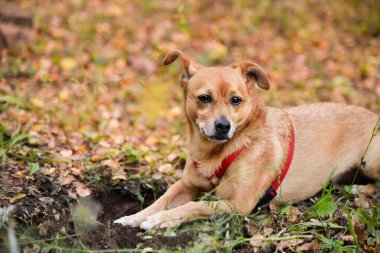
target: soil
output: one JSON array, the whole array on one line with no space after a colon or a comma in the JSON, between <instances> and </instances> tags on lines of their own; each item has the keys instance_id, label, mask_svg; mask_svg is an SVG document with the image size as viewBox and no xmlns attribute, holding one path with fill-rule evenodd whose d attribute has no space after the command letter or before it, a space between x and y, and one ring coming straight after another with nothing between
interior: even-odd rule
<instances>
[{"instance_id":1,"label":"soil","mask_svg":"<svg viewBox=\"0 0 380 253\"><path fill-rule=\"evenodd\" d=\"M69 198L65 193L68 190L59 186L48 180L41 181L37 178L32 184L25 184L24 188L35 188L36 196L29 196L15 205L14 216L17 222L17 228L20 234L26 234L35 239L44 239L53 238L64 229L69 235L80 234L80 239L85 245L91 249L111 249L128 248L132 249L140 247L144 248L149 247L155 249L170 248L182 248L192 243L195 234L187 233L180 233L175 236L167 236L159 235L145 239L144 231L139 228L126 227L112 224L112 221L122 216L129 215L137 212L149 205L158 197L162 195L167 186L160 180L154 180L149 183L155 187L155 192L151 189L135 181L129 181L107 186L93 186L91 198L79 200L84 203L89 202L96 206L100 206L100 211L97 215L97 219L98 225L88 229L77 226L73 220L72 208L79 203ZM135 193L138 189L144 198L144 203L140 202ZM73 241L67 241L69 245Z\"/></svg>"},{"instance_id":2,"label":"soil","mask_svg":"<svg viewBox=\"0 0 380 253\"><path fill-rule=\"evenodd\" d=\"M147 190L145 197L145 201L143 205L137 200L135 195L129 193L131 192L120 185L117 185L110 188L106 191L99 191L96 195L94 199L102 205L102 210L98 217L98 221L106 225L89 234L85 240L90 248L95 249L135 248L139 245L144 245L144 247L150 247L154 249L167 248L175 248L188 245L193 240L193 235L189 233L182 233L175 236L166 236L158 235L150 239L146 240L140 237L139 233L144 232L140 228L124 227L120 225L116 225L112 224L112 221L122 216L133 214L139 211L143 208L151 204L154 200L153 192ZM158 193L161 195L162 191Z\"/></svg>"}]
</instances>

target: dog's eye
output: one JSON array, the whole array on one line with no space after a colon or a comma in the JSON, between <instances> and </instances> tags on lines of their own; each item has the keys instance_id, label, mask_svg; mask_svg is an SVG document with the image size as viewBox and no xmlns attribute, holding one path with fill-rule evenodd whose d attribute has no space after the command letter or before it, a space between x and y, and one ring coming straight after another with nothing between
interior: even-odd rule
<instances>
[{"instance_id":1,"label":"dog's eye","mask_svg":"<svg viewBox=\"0 0 380 253\"><path fill-rule=\"evenodd\" d=\"M212 101L212 97L209 95L200 95L199 97L198 95L198 100L201 102L206 104L207 103L211 103Z\"/></svg>"},{"instance_id":2,"label":"dog's eye","mask_svg":"<svg viewBox=\"0 0 380 253\"><path fill-rule=\"evenodd\" d=\"M241 104L242 100L240 97L234 96L230 98L230 101L231 105L236 106L240 104Z\"/></svg>"}]
</instances>

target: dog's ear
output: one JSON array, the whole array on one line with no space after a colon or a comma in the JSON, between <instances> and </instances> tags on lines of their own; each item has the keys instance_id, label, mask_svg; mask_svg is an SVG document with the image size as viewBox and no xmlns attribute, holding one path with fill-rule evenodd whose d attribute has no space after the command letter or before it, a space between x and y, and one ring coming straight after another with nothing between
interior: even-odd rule
<instances>
[{"instance_id":1,"label":"dog's ear","mask_svg":"<svg viewBox=\"0 0 380 253\"><path fill-rule=\"evenodd\" d=\"M245 61L239 64L235 63L231 65L232 67L236 68L240 68L243 77L246 82L249 83L256 82L259 87L263 89L268 90L270 89L270 86L268 78L265 72L262 67L255 63L250 61Z\"/></svg>"},{"instance_id":2,"label":"dog's ear","mask_svg":"<svg viewBox=\"0 0 380 253\"><path fill-rule=\"evenodd\" d=\"M170 52L169 52L165 58L164 63L164 65L168 65L172 63L179 57L181 61L181 64L183 69L183 73L181 77L181 85L187 84L188 80L198 71L198 69L202 67L202 65L196 62L186 54L179 50L174 50Z\"/></svg>"}]
</instances>

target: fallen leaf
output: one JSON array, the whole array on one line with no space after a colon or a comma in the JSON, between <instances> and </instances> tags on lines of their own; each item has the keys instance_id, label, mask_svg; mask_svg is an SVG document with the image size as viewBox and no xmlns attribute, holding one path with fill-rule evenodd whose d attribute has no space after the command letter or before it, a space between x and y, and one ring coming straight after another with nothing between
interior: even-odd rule
<instances>
[{"instance_id":1,"label":"fallen leaf","mask_svg":"<svg viewBox=\"0 0 380 253\"><path fill-rule=\"evenodd\" d=\"M295 246L299 245L300 244L305 240L302 239L293 239L289 240L282 240L278 243L277 244L277 249L281 251L284 251L285 249L292 248Z\"/></svg>"},{"instance_id":2,"label":"fallen leaf","mask_svg":"<svg viewBox=\"0 0 380 253\"><path fill-rule=\"evenodd\" d=\"M9 201L12 205L13 204L18 201L26 197L27 195L23 193L19 193L21 194L18 194L15 196L9 199Z\"/></svg>"},{"instance_id":3,"label":"fallen leaf","mask_svg":"<svg viewBox=\"0 0 380 253\"><path fill-rule=\"evenodd\" d=\"M95 163L100 161L104 159L104 157L102 156L97 155L93 155L90 159L91 162Z\"/></svg>"},{"instance_id":4,"label":"fallen leaf","mask_svg":"<svg viewBox=\"0 0 380 253\"><path fill-rule=\"evenodd\" d=\"M297 246L297 251L304 251L317 250L318 248L318 243L315 241L311 242L308 242L303 244L298 247Z\"/></svg>"},{"instance_id":5,"label":"fallen leaf","mask_svg":"<svg viewBox=\"0 0 380 253\"><path fill-rule=\"evenodd\" d=\"M27 177L25 176L29 174L29 171L27 170L19 170L15 172L16 173L11 174L11 176L18 179L23 178Z\"/></svg>"},{"instance_id":6,"label":"fallen leaf","mask_svg":"<svg viewBox=\"0 0 380 253\"><path fill-rule=\"evenodd\" d=\"M77 199L78 197L76 192L72 191L68 191L69 198L70 197L74 199Z\"/></svg>"},{"instance_id":7,"label":"fallen leaf","mask_svg":"<svg viewBox=\"0 0 380 253\"><path fill-rule=\"evenodd\" d=\"M125 171L123 170L117 170L119 171L112 172L112 179L115 180L119 179L124 180L127 178L127 175Z\"/></svg>"},{"instance_id":8,"label":"fallen leaf","mask_svg":"<svg viewBox=\"0 0 380 253\"><path fill-rule=\"evenodd\" d=\"M83 153L88 151L88 148L86 146L82 145L80 146L78 146L74 147L75 152L79 153Z\"/></svg>"},{"instance_id":9,"label":"fallen leaf","mask_svg":"<svg viewBox=\"0 0 380 253\"><path fill-rule=\"evenodd\" d=\"M60 175L58 178L58 182L61 186L65 185L70 184L75 180L74 176L73 176L69 174L67 175Z\"/></svg>"},{"instance_id":10,"label":"fallen leaf","mask_svg":"<svg viewBox=\"0 0 380 253\"><path fill-rule=\"evenodd\" d=\"M295 223L299 220L298 217L301 213L297 207L291 207L290 210L289 219L288 217L288 222Z\"/></svg>"},{"instance_id":11,"label":"fallen leaf","mask_svg":"<svg viewBox=\"0 0 380 253\"><path fill-rule=\"evenodd\" d=\"M371 207L371 203L370 200L364 197L354 198L354 203L356 207L362 207L366 209L370 208Z\"/></svg>"},{"instance_id":12,"label":"fallen leaf","mask_svg":"<svg viewBox=\"0 0 380 253\"><path fill-rule=\"evenodd\" d=\"M76 191L79 196L84 197L89 196L91 194L91 190L85 185L84 184L79 182L75 182L74 185L76 187Z\"/></svg>"},{"instance_id":13,"label":"fallen leaf","mask_svg":"<svg viewBox=\"0 0 380 253\"><path fill-rule=\"evenodd\" d=\"M70 158L72 156L73 152L72 150L64 149L59 152L62 157L66 158Z\"/></svg>"},{"instance_id":14,"label":"fallen leaf","mask_svg":"<svg viewBox=\"0 0 380 253\"><path fill-rule=\"evenodd\" d=\"M348 241L353 242L354 240L354 239L352 235L348 235L340 234L339 237L341 239L344 241Z\"/></svg>"},{"instance_id":15,"label":"fallen leaf","mask_svg":"<svg viewBox=\"0 0 380 253\"><path fill-rule=\"evenodd\" d=\"M157 67L155 62L145 57L141 56L130 56L128 60L132 68L138 72L140 74L145 75L149 75L153 73L156 69Z\"/></svg>"},{"instance_id":16,"label":"fallen leaf","mask_svg":"<svg viewBox=\"0 0 380 253\"><path fill-rule=\"evenodd\" d=\"M76 61L75 59L70 57L68 57L61 59L60 64L61 68L68 71L72 70L77 67Z\"/></svg>"},{"instance_id":17,"label":"fallen leaf","mask_svg":"<svg viewBox=\"0 0 380 253\"><path fill-rule=\"evenodd\" d=\"M219 60L225 58L225 57L228 53L228 50L226 46L221 43L217 41L212 41L207 44L208 57L213 60Z\"/></svg>"},{"instance_id":18,"label":"fallen leaf","mask_svg":"<svg viewBox=\"0 0 380 253\"><path fill-rule=\"evenodd\" d=\"M81 169L73 167L71 168L70 169L70 173L76 176L80 176L82 174Z\"/></svg>"},{"instance_id":19,"label":"fallen leaf","mask_svg":"<svg viewBox=\"0 0 380 253\"><path fill-rule=\"evenodd\" d=\"M359 241L365 241L368 239L368 235L363 222L356 214L352 214L352 222L354 229L356 235Z\"/></svg>"},{"instance_id":20,"label":"fallen leaf","mask_svg":"<svg viewBox=\"0 0 380 253\"><path fill-rule=\"evenodd\" d=\"M158 171L164 174L168 174L174 171L174 169L171 164L165 164L161 166L160 166L158 170L160 170Z\"/></svg>"},{"instance_id":21,"label":"fallen leaf","mask_svg":"<svg viewBox=\"0 0 380 253\"><path fill-rule=\"evenodd\" d=\"M112 169L118 169L120 168L120 164L116 161L109 159L104 161L104 165L105 165L111 168Z\"/></svg>"},{"instance_id":22,"label":"fallen leaf","mask_svg":"<svg viewBox=\"0 0 380 253\"><path fill-rule=\"evenodd\" d=\"M69 97L69 90L67 88L63 88L58 94L59 99L62 101L68 101Z\"/></svg>"},{"instance_id":23,"label":"fallen leaf","mask_svg":"<svg viewBox=\"0 0 380 253\"><path fill-rule=\"evenodd\" d=\"M36 97L32 97L34 98L31 98L30 102L34 107L39 108L43 108L45 104L42 100Z\"/></svg>"},{"instance_id":24,"label":"fallen leaf","mask_svg":"<svg viewBox=\"0 0 380 253\"><path fill-rule=\"evenodd\" d=\"M366 196L370 196L374 194L376 192L376 188L375 185L367 184L369 185L358 185L357 190L358 188L359 193Z\"/></svg>"}]
</instances>

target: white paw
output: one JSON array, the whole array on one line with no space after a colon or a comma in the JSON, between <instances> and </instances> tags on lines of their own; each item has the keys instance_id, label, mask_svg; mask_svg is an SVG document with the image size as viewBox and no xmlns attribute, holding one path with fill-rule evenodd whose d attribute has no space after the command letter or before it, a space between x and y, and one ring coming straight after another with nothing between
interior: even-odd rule
<instances>
[{"instance_id":1,"label":"white paw","mask_svg":"<svg viewBox=\"0 0 380 253\"><path fill-rule=\"evenodd\" d=\"M130 225L128 226L136 227L140 226L140 225L142 221L143 220L139 219L133 215L129 216L125 216L118 219L113 222L115 224L121 224L123 226Z\"/></svg>"},{"instance_id":2,"label":"white paw","mask_svg":"<svg viewBox=\"0 0 380 253\"><path fill-rule=\"evenodd\" d=\"M140 228L145 230L149 230L153 228L161 228L174 227L178 226L183 223L183 221L180 217L176 217L176 215L172 215L168 212L163 211L147 217L146 220L141 223Z\"/></svg>"},{"instance_id":3,"label":"white paw","mask_svg":"<svg viewBox=\"0 0 380 253\"><path fill-rule=\"evenodd\" d=\"M145 221L141 223L140 228L145 230L149 230L158 225L153 219L149 219L149 216L146 221L145 219Z\"/></svg>"}]
</instances>

